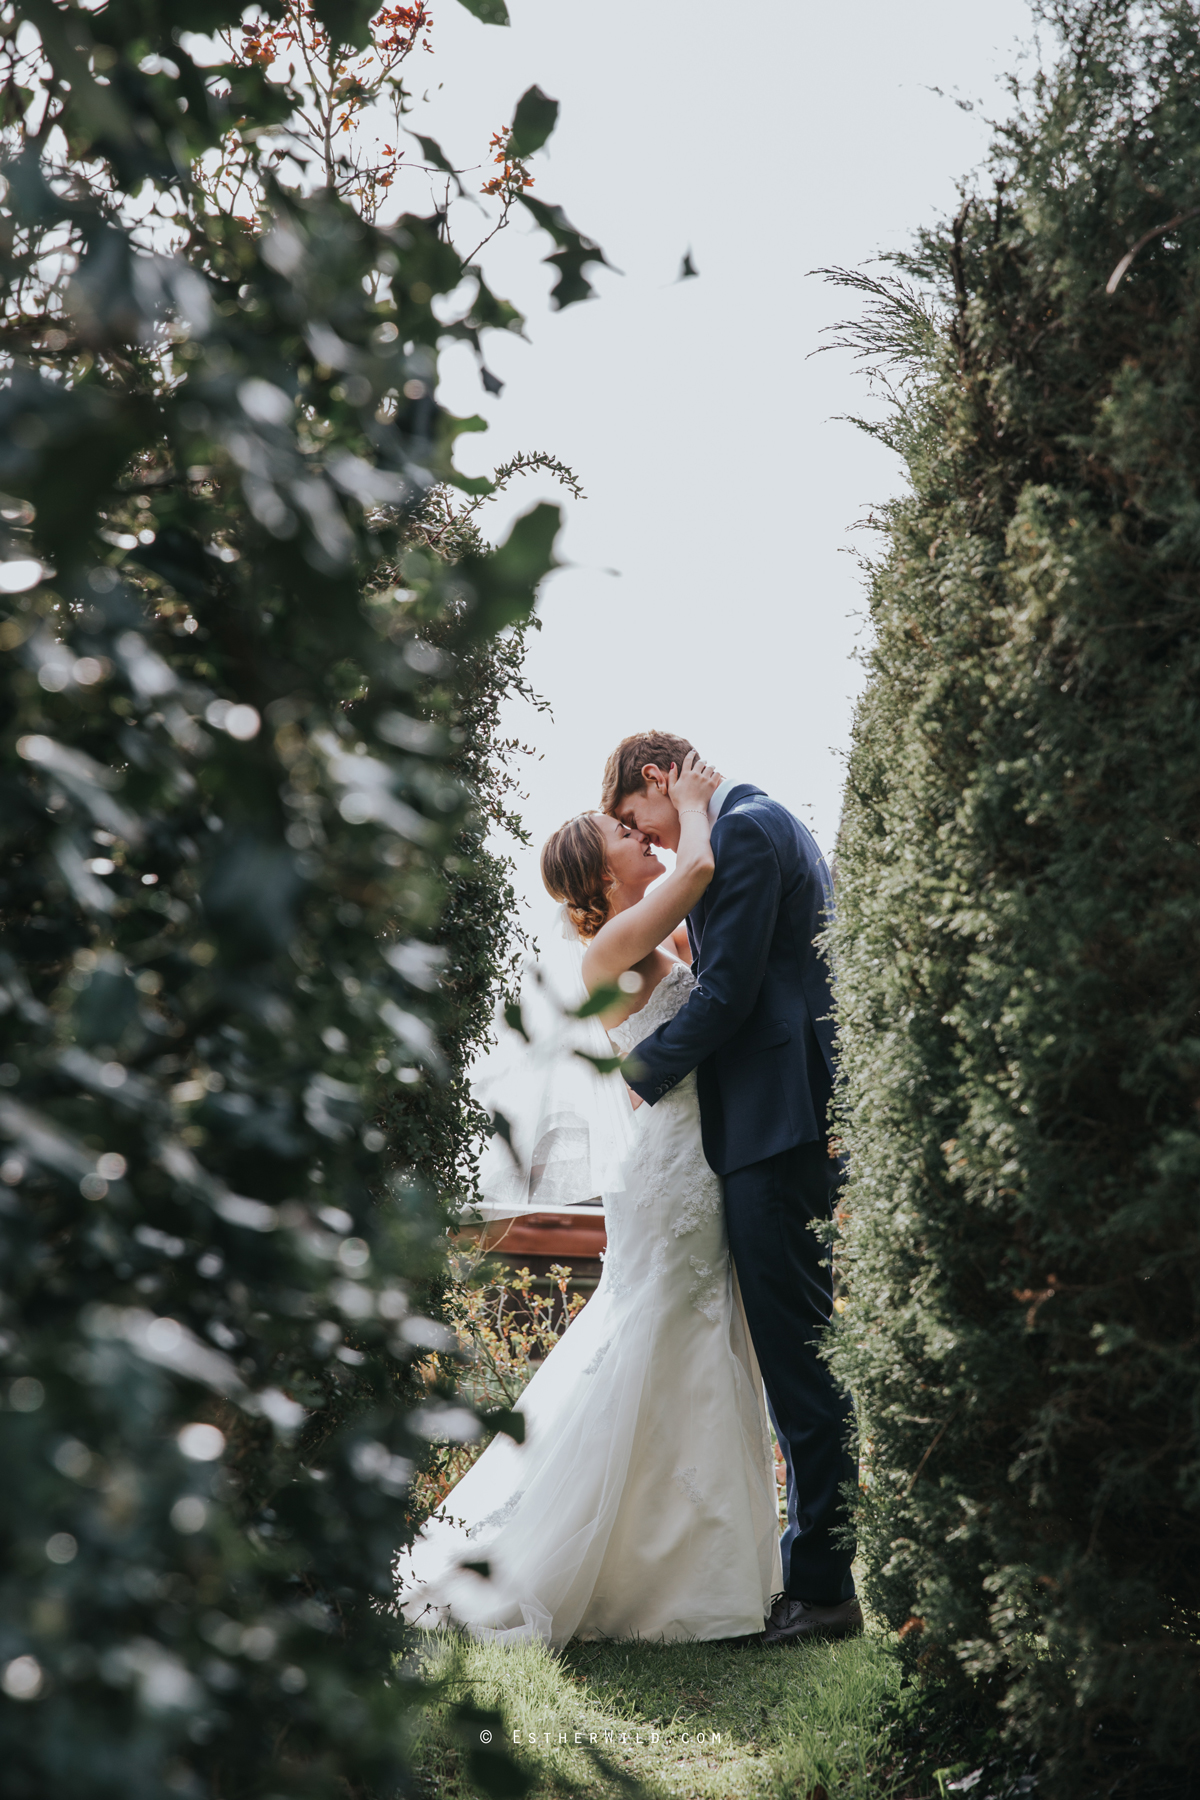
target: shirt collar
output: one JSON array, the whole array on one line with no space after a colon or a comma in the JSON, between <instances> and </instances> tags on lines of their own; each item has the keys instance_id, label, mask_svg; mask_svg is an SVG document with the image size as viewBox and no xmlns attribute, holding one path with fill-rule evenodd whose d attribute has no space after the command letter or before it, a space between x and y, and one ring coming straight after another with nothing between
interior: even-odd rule
<instances>
[{"instance_id":1,"label":"shirt collar","mask_svg":"<svg viewBox=\"0 0 1200 1800\"><path fill-rule=\"evenodd\" d=\"M710 826L715 824L731 792L737 784L732 778L726 778L721 783L710 798L707 808L707 814Z\"/></svg>"}]
</instances>

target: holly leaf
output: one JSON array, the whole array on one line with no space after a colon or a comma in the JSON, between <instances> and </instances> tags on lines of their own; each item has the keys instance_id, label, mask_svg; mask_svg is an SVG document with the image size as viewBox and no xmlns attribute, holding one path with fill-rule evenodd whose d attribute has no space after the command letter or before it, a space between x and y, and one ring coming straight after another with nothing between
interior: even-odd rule
<instances>
[{"instance_id":1,"label":"holly leaf","mask_svg":"<svg viewBox=\"0 0 1200 1800\"><path fill-rule=\"evenodd\" d=\"M462 557L454 572L458 589L468 604L463 618L464 634L471 638L495 633L532 612L540 580L557 565L553 547L563 519L559 508L543 502L516 520L504 542L491 555Z\"/></svg>"},{"instance_id":2,"label":"holly leaf","mask_svg":"<svg viewBox=\"0 0 1200 1800\"><path fill-rule=\"evenodd\" d=\"M532 85L522 96L517 105L507 147L510 158L523 160L543 147L555 127L559 110L559 103L545 95L538 85Z\"/></svg>"},{"instance_id":3,"label":"holly leaf","mask_svg":"<svg viewBox=\"0 0 1200 1800\"><path fill-rule=\"evenodd\" d=\"M479 1417L486 1430L502 1431L518 1444L524 1443L526 1423L524 1416L519 1412L506 1408L480 1411Z\"/></svg>"},{"instance_id":4,"label":"holly leaf","mask_svg":"<svg viewBox=\"0 0 1200 1800\"><path fill-rule=\"evenodd\" d=\"M328 33L332 44L349 46L357 50L365 49L370 41L370 22L377 9L376 0L313 0L313 13Z\"/></svg>"},{"instance_id":5,"label":"holly leaf","mask_svg":"<svg viewBox=\"0 0 1200 1800\"><path fill-rule=\"evenodd\" d=\"M410 136L414 137L420 146L425 160L440 171L450 175L454 182L460 197L464 196L465 191L456 172L445 156L436 139L416 132L409 132Z\"/></svg>"},{"instance_id":6,"label":"holly leaf","mask_svg":"<svg viewBox=\"0 0 1200 1800\"><path fill-rule=\"evenodd\" d=\"M595 1056L581 1050L576 1050L575 1055L588 1062L601 1074L606 1075L614 1072L620 1068L625 1059L620 1054L607 1057Z\"/></svg>"},{"instance_id":7,"label":"holly leaf","mask_svg":"<svg viewBox=\"0 0 1200 1800\"><path fill-rule=\"evenodd\" d=\"M508 26L510 22L508 12L503 0L459 0L467 11L485 24Z\"/></svg>"},{"instance_id":8,"label":"holly leaf","mask_svg":"<svg viewBox=\"0 0 1200 1800\"><path fill-rule=\"evenodd\" d=\"M519 1004L514 1002L508 1002L504 1008L504 1014L505 1022L509 1028L519 1033L526 1042L530 1041L528 1032L524 1024L521 1008ZM511 1142L507 1126L507 1120L505 1120L502 1134ZM500 1129L499 1122L500 1115L497 1115L497 1128Z\"/></svg>"},{"instance_id":9,"label":"holly leaf","mask_svg":"<svg viewBox=\"0 0 1200 1800\"><path fill-rule=\"evenodd\" d=\"M495 1110L492 1114L493 1133L498 1136L512 1149L512 1131L510 1121L501 1111Z\"/></svg>"},{"instance_id":10,"label":"holly leaf","mask_svg":"<svg viewBox=\"0 0 1200 1800\"><path fill-rule=\"evenodd\" d=\"M591 297L595 290L583 272L589 264L611 267L599 246L572 226L561 206L545 204L528 194L522 194L519 199L538 224L551 235L559 249L543 260L558 270L558 279L550 295L556 310L560 310L571 304Z\"/></svg>"},{"instance_id":11,"label":"holly leaf","mask_svg":"<svg viewBox=\"0 0 1200 1800\"><path fill-rule=\"evenodd\" d=\"M477 269L471 269L478 284L478 291L468 316L468 325L477 330L488 328L520 332L524 324L524 318L509 301L497 297L490 290Z\"/></svg>"},{"instance_id":12,"label":"holly leaf","mask_svg":"<svg viewBox=\"0 0 1200 1800\"><path fill-rule=\"evenodd\" d=\"M621 990L616 985L610 984L596 990L576 1010L573 1016L584 1019L594 1016L608 1009L622 999Z\"/></svg>"}]
</instances>

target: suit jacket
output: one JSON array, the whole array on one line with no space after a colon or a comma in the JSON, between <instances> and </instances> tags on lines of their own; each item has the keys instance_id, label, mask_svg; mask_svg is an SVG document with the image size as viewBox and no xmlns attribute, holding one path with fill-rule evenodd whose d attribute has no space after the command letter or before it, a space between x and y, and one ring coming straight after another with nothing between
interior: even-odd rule
<instances>
[{"instance_id":1,"label":"suit jacket","mask_svg":"<svg viewBox=\"0 0 1200 1800\"><path fill-rule=\"evenodd\" d=\"M711 832L716 872L687 922L697 986L680 1012L636 1047L623 1071L631 1088L652 1105L696 1068L705 1156L715 1171L724 1175L797 1145L825 1138L834 1071L832 1003L829 968L813 941L833 918L833 893L828 869L815 840L798 819L752 784L733 787Z\"/></svg>"}]
</instances>

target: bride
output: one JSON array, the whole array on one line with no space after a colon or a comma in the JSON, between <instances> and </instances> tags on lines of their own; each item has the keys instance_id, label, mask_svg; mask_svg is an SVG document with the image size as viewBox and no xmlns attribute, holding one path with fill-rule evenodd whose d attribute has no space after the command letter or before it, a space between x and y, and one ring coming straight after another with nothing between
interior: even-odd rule
<instances>
[{"instance_id":1,"label":"bride","mask_svg":"<svg viewBox=\"0 0 1200 1800\"><path fill-rule=\"evenodd\" d=\"M429 1627L451 1624L503 1642L539 1638L553 1645L575 1638L717 1639L757 1634L782 1584L774 1469L761 1381L728 1252L720 1182L703 1157L694 1073L653 1108L639 1106L619 1191L604 1195L608 1246L600 1285L521 1396L526 1442L496 1437L398 1563L401 1608L411 1622ZM649 841L605 814L584 813L558 829L542 850L542 877L586 947L581 971L589 993L621 984L621 1000L603 1017L614 1045L625 1055L683 1005L695 980L669 940L713 877L707 804L722 778L691 753L669 780L669 795L681 818L676 868L651 894L645 891L664 871Z\"/></svg>"}]
</instances>

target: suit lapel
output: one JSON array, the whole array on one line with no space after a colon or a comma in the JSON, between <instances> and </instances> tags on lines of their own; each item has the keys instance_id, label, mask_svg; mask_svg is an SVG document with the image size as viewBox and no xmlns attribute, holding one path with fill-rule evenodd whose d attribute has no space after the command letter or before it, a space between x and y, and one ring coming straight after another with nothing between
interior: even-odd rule
<instances>
[{"instance_id":1,"label":"suit lapel","mask_svg":"<svg viewBox=\"0 0 1200 1800\"><path fill-rule=\"evenodd\" d=\"M707 909L707 890L687 918L688 935L695 962L699 955ZM746 798L765 791L750 783L741 783L731 789L722 807L719 817L723 818L733 807Z\"/></svg>"}]
</instances>

